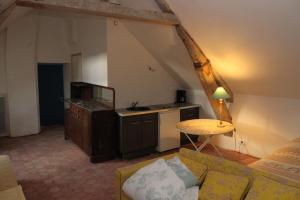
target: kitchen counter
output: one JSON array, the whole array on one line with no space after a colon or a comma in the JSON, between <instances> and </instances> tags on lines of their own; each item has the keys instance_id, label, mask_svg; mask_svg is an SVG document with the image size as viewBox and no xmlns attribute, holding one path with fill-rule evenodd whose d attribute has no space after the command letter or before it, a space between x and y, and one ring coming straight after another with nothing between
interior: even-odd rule
<instances>
[{"instance_id":1,"label":"kitchen counter","mask_svg":"<svg viewBox=\"0 0 300 200\"><path fill-rule=\"evenodd\" d=\"M65 99L65 102L77 105L78 106L91 112L93 112L103 110L113 110L113 107L111 106L106 105L103 103L95 101L87 101L75 99Z\"/></svg>"},{"instance_id":2,"label":"kitchen counter","mask_svg":"<svg viewBox=\"0 0 300 200\"><path fill-rule=\"evenodd\" d=\"M163 112L169 111L177 109L184 109L191 108L200 107L200 105L194 104L184 103L186 104L176 104L173 103L169 104L163 104L147 106L148 108L149 106L150 110L142 111L130 111L125 108L126 109L117 109L116 111L118 115L122 117L129 116L137 115L154 113Z\"/></svg>"}]
</instances>

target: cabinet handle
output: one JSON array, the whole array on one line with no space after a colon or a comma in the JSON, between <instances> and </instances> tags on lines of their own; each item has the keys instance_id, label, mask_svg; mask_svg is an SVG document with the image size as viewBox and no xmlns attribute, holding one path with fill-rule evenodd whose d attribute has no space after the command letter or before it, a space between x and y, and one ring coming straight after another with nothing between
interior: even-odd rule
<instances>
[{"instance_id":1,"label":"cabinet handle","mask_svg":"<svg viewBox=\"0 0 300 200\"><path fill-rule=\"evenodd\" d=\"M150 120L146 120L143 122L148 123L152 123L154 121Z\"/></svg>"},{"instance_id":2,"label":"cabinet handle","mask_svg":"<svg viewBox=\"0 0 300 200\"><path fill-rule=\"evenodd\" d=\"M140 123L136 121L135 122L131 122L131 124L136 125Z\"/></svg>"}]
</instances>

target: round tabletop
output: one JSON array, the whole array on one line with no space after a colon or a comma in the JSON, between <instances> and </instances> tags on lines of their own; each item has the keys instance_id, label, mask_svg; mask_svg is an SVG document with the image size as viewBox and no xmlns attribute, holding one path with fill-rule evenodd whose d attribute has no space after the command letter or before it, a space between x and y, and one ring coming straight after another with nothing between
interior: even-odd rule
<instances>
[{"instance_id":1,"label":"round tabletop","mask_svg":"<svg viewBox=\"0 0 300 200\"><path fill-rule=\"evenodd\" d=\"M233 131L234 130L234 126L232 124L228 122L222 121L223 126L218 126L220 122L219 120L211 119L195 119L191 120L188 120L177 123L176 126L180 131L185 133L199 135L214 135L225 134Z\"/></svg>"}]
</instances>

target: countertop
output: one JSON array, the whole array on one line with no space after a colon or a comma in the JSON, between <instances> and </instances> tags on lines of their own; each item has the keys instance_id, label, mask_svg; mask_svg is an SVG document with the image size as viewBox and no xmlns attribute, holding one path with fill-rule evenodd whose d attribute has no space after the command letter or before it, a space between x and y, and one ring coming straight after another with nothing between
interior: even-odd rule
<instances>
[{"instance_id":1,"label":"countertop","mask_svg":"<svg viewBox=\"0 0 300 200\"><path fill-rule=\"evenodd\" d=\"M66 102L74 104L78 106L91 112L99 111L104 110L113 110L113 108L109 106L106 106L106 105L96 101L87 101L75 99L65 99Z\"/></svg>"},{"instance_id":2,"label":"countertop","mask_svg":"<svg viewBox=\"0 0 300 200\"><path fill-rule=\"evenodd\" d=\"M172 103L170 104L165 104L155 105L145 106L150 108L150 110L142 111L128 111L126 108L122 109L117 109L116 111L118 115L122 117L127 116L139 115L144 114L156 113L161 112L165 112L177 109L185 109L189 108L200 107L200 105L194 104L184 103L186 104L176 104Z\"/></svg>"}]
</instances>

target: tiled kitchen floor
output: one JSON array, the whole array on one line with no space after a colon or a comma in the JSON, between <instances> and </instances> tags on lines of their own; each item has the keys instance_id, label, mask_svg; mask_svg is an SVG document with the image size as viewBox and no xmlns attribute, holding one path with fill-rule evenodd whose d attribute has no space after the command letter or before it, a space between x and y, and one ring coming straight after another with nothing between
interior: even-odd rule
<instances>
[{"instance_id":1,"label":"tiled kitchen floor","mask_svg":"<svg viewBox=\"0 0 300 200\"><path fill-rule=\"evenodd\" d=\"M159 156L159 154L155 154L141 158L129 161L125 161L117 159L112 161L98 164L91 164L87 156L76 146L69 141L65 141L63 135L63 128L58 127L46 130L42 134L18 138L0 138L0 155L6 154L10 156L19 182L22 186L27 200L107 200L114 199L115 188L114 183L114 173L117 168L151 158ZM231 151L222 150L224 157L228 159L237 161L244 164L250 164L258 159ZM208 147L204 152L215 155L214 151Z\"/></svg>"}]
</instances>

